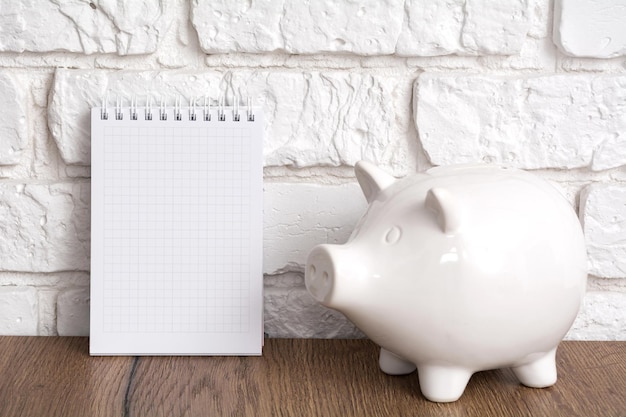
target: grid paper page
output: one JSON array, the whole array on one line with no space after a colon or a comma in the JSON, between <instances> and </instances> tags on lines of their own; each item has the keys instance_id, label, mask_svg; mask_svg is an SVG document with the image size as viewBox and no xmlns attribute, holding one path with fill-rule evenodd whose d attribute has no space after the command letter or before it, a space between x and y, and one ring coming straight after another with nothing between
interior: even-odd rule
<instances>
[{"instance_id":1,"label":"grid paper page","mask_svg":"<svg viewBox=\"0 0 626 417\"><path fill-rule=\"evenodd\" d=\"M144 120L144 109L138 109L138 120L130 120L128 109L122 109L123 120L116 120L114 108L109 110L109 120L102 120L100 107L92 110L92 189L91 316L90 353L96 355L165 355L260 354L262 343L262 114L256 108L255 121L227 119L221 122L215 113L210 120L175 120L174 109L166 109L167 120L161 120L157 111L152 120Z\"/></svg>"}]
</instances>

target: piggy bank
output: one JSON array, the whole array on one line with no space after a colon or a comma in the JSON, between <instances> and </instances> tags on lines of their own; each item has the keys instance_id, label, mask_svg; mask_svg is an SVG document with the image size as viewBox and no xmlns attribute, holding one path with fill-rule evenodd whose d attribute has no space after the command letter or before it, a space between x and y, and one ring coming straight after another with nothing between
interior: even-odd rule
<instances>
[{"instance_id":1,"label":"piggy bank","mask_svg":"<svg viewBox=\"0 0 626 417\"><path fill-rule=\"evenodd\" d=\"M558 191L545 181L525 171L485 165L438 167L423 173L397 180L366 161L356 164L356 176L369 205L346 244L340 245L324 244L314 247L308 257L305 272L306 288L319 303L342 312L380 347L379 367L387 374L408 374L417 369L422 394L429 400L437 402L455 401L461 396L472 374L477 371L509 367L523 385L540 388L553 385L557 379L555 357L557 347L575 319L586 288L586 251L580 223L571 206Z\"/></svg>"}]
</instances>

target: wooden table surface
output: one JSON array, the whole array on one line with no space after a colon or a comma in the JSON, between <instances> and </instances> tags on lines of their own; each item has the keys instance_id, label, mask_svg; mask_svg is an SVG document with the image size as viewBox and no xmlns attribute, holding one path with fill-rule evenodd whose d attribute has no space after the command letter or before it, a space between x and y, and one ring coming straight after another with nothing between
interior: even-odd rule
<instances>
[{"instance_id":1,"label":"wooden table surface","mask_svg":"<svg viewBox=\"0 0 626 417\"><path fill-rule=\"evenodd\" d=\"M479 372L472 377L464 394L458 402L443 404L429 402L420 394L417 374L397 377L384 375L377 366L378 348L368 340L267 339L263 357L89 357L88 338L47 337L0 337L0 416L338 416L626 416L626 342L563 342L557 353L559 380L555 386L544 389L527 388L519 384L510 370Z\"/></svg>"}]
</instances>

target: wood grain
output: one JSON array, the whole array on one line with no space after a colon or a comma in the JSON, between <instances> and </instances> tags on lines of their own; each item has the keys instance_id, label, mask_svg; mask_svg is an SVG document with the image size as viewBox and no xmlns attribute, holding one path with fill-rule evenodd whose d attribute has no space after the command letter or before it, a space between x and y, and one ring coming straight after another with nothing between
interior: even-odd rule
<instances>
[{"instance_id":1,"label":"wood grain","mask_svg":"<svg viewBox=\"0 0 626 417\"><path fill-rule=\"evenodd\" d=\"M563 342L557 353L559 380L555 386L545 389L521 387L510 370L480 372L474 375L460 401L448 404L431 403L420 395L417 374L395 377L384 375L377 367L378 348L368 340L268 339L262 357L89 357L88 338L36 337L0 337L0 416L338 416L492 416L626 416L626 342Z\"/></svg>"},{"instance_id":2,"label":"wood grain","mask_svg":"<svg viewBox=\"0 0 626 417\"><path fill-rule=\"evenodd\" d=\"M0 416L56 416L121 415L124 395L124 385L128 377L132 358L100 358L88 356L88 338L36 337L0 337L0 350L2 357L0 364Z\"/></svg>"}]
</instances>

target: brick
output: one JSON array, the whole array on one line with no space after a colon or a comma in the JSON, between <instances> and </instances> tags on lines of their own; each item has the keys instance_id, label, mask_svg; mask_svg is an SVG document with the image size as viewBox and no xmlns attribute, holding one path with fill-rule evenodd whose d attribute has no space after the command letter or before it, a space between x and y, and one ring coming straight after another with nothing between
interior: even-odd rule
<instances>
[{"instance_id":1,"label":"brick","mask_svg":"<svg viewBox=\"0 0 626 417\"><path fill-rule=\"evenodd\" d=\"M50 272L54 271L89 270L90 240L89 222L90 218L89 204L90 198L90 188L88 183L26 184L28 185L3 183L0 187L0 248L0 271Z\"/></svg>"},{"instance_id":2,"label":"brick","mask_svg":"<svg viewBox=\"0 0 626 417\"><path fill-rule=\"evenodd\" d=\"M7 71L0 71L0 101L3 105L0 115L0 165L10 165L19 163L22 155L26 148L28 143L26 109L23 84L13 75Z\"/></svg>"},{"instance_id":3,"label":"brick","mask_svg":"<svg viewBox=\"0 0 626 417\"><path fill-rule=\"evenodd\" d=\"M32 336L37 335L38 318L37 301L37 291L31 287L19 287L8 286L4 287L0 287L0 335L28 335Z\"/></svg>"},{"instance_id":4,"label":"brick","mask_svg":"<svg viewBox=\"0 0 626 417\"><path fill-rule=\"evenodd\" d=\"M44 287L41 283L37 282L37 288L38 298L37 302L38 306L38 326L37 335L42 336L57 336L56 323L57 308L56 307L58 291L56 288ZM39 274L34 274L37 278L41 278Z\"/></svg>"},{"instance_id":5,"label":"brick","mask_svg":"<svg viewBox=\"0 0 626 417\"><path fill-rule=\"evenodd\" d=\"M599 0L591 1L569 0L555 0L555 20L553 38L555 43L562 52L570 56L597 58L609 58L626 55L626 30L624 29L626 20L626 0Z\"/></svg>"},{"instance_id":6,"label":"brick","mask_svg":"<svg viewBox=\"0 0 626 417\"><path fill-rule=\"evenodd\" d=\"M626 99L626 76L602 76L562 75L522 78L492 77L477 75L440 76L424 73L415 85L415 122L422 145L430 161L436 165L460 163L493 162L528 169L552 168L565 169L589 167L594 170L602 170L626 165L626 151L625 146L626 118L617 116L623 113L623 104Z\"/></svg>"},{"instance_id":7,"label":"brick","mask_svg":"<svg viewBox=\"0 0 626 417\"><path fill-rule=\"evenodd\" d=\"M308 293L304 286L298 286L289 288L279 287L266 287L264 293L264 331L271 337L322 338L351 338L366 337L347 318L337 311L328 309L316 302Z\"/></svg>"},{"instance_id":8,"label":"brick","mask_svg":"<svg viewBox=\"0 0 626 417\"><path fill-rule=\"evenodd\" d=\"M193 5L191 18L194 26L198 32L201 46L205 52L211 53L222 52L269 52L280 50L291 53L350 52L365 55L392 53L402 24L403 12L403 5L401 1L393 0L334 3L314 2L307 7L296 1L291 1L260 3L224 0L215 2L197 2Z\"/></svg>"},{"instance_id":9,"label":"brick","mask_svg":"<svg viewBox=\"0 0 626 417\"><path fill-rule=\"evenodd\" d=\"M433 1L426 4L417 0L394 0L329 3L313 2L307 7L295 0L266 3L222 0L210 2L194 2L191 11L191 20L198 34L201 48L208 53L225 53L232 52L263 53L281 51L293 54L312 54L330 52L340 52L361 55L377 55L396 54L404 56L429 56L455 54L477 55L486 54L517 55L530 27L529 2L524 0L501 2L495 0Z\"/></svg>"},{"instance_id":10,"label":"brick","mask_svg":"<svg viewBox=\"0 0 626 417\"><path fill-rule=\"evenodd\" d=\"M608 278L619 278L626 277L626 186L618 184L597 183L586 187L581 193L580 200L580 215L587 246L589 266L589 273L596 276Z\"/></svg>"},{"instance_id":11,"label":"brick","mask_svg":"<svg viewBox=\"0 0 626 417\"><path fill-rule=\"evenodd\" d=\"M264 145L265 165L272 166L289 165L299 167L322 165L334 166L352 165L363 158L402 170L406 168L408 140L397 140L393 138L402 137L403 120L410 124L408 110L396 108L393 104L400 81L389 77L375 77L370 75L333 72L275 72L239 71L232 73L208 72L115 72L59 69L56 73L49 110L49 128L66 164L88 165L90 161L90 131L89 108L100 105L102 98L108 93L111 105L118 94L127 105L134 95L143 104L149 92L155 100L162 96L170 106L180 94L185 102L203 92L215 100L224 92L227 96L227 103L232 103L235 95L252 98L254 103L265 108L266 128Z\"/></svg>"},{"instance_id":12,"label":"brick","mask_svg":"<svg viewBox=\"0 0 626 417\"><path fill-rule=\"evenodd\" d=\"M556 68L557 72L576 72L581 73L585 72L590 73L603 73L607 74L612 73L623 73L625 60L619 58L600 60L602 59L592 59L566 56L562 55L557 58L556 62L557 66Z\"/></svg>"},{"instance_id":13,"label":"brick","mask_svg":"<svg viewBox=\"0 0 626 417\"><path fill-rule=\"evenodd\" d=\"M358 220L365 212L367 204L358 185L356 182L342 185L329 186L295 183L266 183L264 195L264 272L270 274L288 271L303 271L309 251L315 246L322 243L344 243L350 236Z\"/></svg>"},{"instance_id":14,"label":"brick","mask_svg":"<svg viewBox=\"0 0 626 417\"><path fill-rule=\"evenodd\" d=\"M529 2L523 0L519 1L500 2L491 0L478 0L446 2L442 1L430 2L426 5L422 2L415 0L407 2L407 18L397 46L397 54L405 56L431 56L455 54L460 55L516 55L520 53L527 34L531 28L530 9Z\"/></svg>"},{"instance_id":15,"label":"brick","mask_svg":"<svg viewBox=\"0 0 626 417\"><path fill-rule=\"evenodd\" d=\"M569 340L609 340L626 341L626 303L626 293L620 292L610 292L599 291L595 292L588 292L585 296L584 302L580 312L573 325L565 338Z\"/></svg>"},{"instance_id":16,"label":"brick","mask_svg":"<svg viewBox=\"0 0 626 417\"><path fill-rule=\"evenodd\" d=\"M106 0L71 2L61 2L53 0L41 0L36 2L28 1L4 2L0 16L0 52L41 52L64 51L87 54L98 53L116 53L120 55L152 53L171 22L171 17L167 11L167 2L163 0L144 0L122 3L115 0Z\"/></svg>"},{"instance_id":17,"label":"brick","mask_svg":"<svg viewBox=\"0 0 626 417\"><path fill-rule=\"evenodd\" d=\"M88 336L89 332L90 306L89 307L90 296L88 286L81 288L73 288L62 291L58 296L57 301L57 331L60 336Z\"/></svg>"},{"instance_id":18,"label":"brick","mask_svg":"<svg viewBox=\"0 0 626 417\"><path fill-rule=\"evenodd\" d=\"M536 39L543 39L549 36L552 32L552 21L553 16L551 4L552 3L541 0L531 0L529 3L530 16L531 26L528 33L528 36Z\"/></svg>"}]
</instances>

